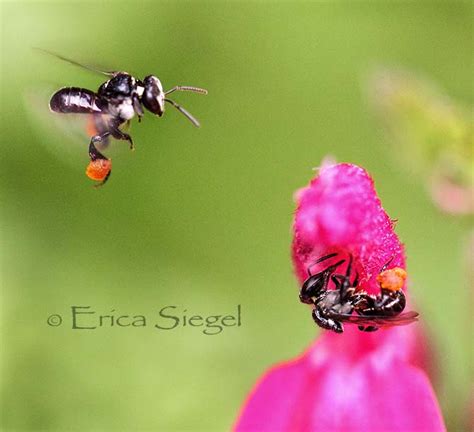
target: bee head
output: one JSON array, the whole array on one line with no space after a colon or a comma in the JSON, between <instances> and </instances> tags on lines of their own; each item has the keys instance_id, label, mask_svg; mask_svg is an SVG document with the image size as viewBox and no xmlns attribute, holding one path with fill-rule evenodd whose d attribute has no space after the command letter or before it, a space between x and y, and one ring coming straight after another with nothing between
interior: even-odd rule
<instances>
[{"instance_id":1,"label":"bee head","mask_svg":"<svg viewBox=\"0 0 474 432\"><path fill-rule=\"evenodd\" d=\"M156 76L150 75L143 80L144 87L144 91L142 97L142 102L146 109L155 114L159 116L162 116L165 109L165 93L163 89L162 85L159 79Z\"/></svg>"}]
</instances>

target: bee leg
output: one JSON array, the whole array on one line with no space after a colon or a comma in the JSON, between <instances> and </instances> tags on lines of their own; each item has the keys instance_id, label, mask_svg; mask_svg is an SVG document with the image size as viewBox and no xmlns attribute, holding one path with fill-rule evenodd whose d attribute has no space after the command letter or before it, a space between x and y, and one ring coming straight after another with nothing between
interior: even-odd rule
<instances>
[{"instance_id":1,"label":"bee leg","mask_svg":"<svg viewBox=\"0 0 474 432\"><path fill-rule=\"evenodd\" d=\"M134 146L133 141L130 135L122 131L117 127L111 127L110 129L110 133L115 139L128 141L130 146L130 149L133 150Z\"/></svg>"},{"instance_id":2,"label":"bee leg","mask_svg":"<svg viewBox=\"0 0 474 432\"><path fill-rule=\"evenodd\" d=\"M349 254L349 260L348 265L346 271L346 277L349 277L351 273L352 270L353 258L352 254Z\"/></svg>"},{"instance_id":3,"label":"bee leg","mask_svg":"<svg viewBox=\"0 0 474 432\"><path fill-rule=\"evenodd\" d=\"M134 94L132 98L133 106L135 112L138 118L138 121L141 122L141 118L143 117L144 113L140 100L137 94Z\"/></svg>"},{"instance_id":4,"label":"bee leg","mask_svg":"<svg viewBox=\"0 0 474 432\"><path fill-rule=\"evenodd\" d=\"M359 274L357 271L354 279L352 283L352 286L355 288L357 288L359 281Z\"/></svg>"},{"instance_id":5,"label":"bee leg","mask_svg":"<svg viewBox=\"0 0 474 432\"><path fill-rule=\"evenodd\" d=\"M352 271L353 257L351 253L347 269L346 270L346 276L349 281ZM349 282L349 286L352 287L357 288L359 281L359 273L356 271L355 277L352 283Z\"/></svg>"},{"instance_id":6,"label":"bee leg","mask_svg":"<svg viewBox=\"0 0 474 432\"><path fill-rule=\"evenodd\" d=\"M339 322L327 317L325 317L321 309L317 306L312 310L312 315L313 319L318 326L324 329L331 330L337 333L343 333L344 330L342 324Z\"/></svg>"},{"instance_id":7,"label":"bee leg","mask_svg":"<svg viewBox=\"0 0 474 432\"><path fill-rule=\"evenodd\" d=\"M332 280L335 286L336 290L338 290L340 295L341 302L347 298L348 296L349 289L351 288L349 278L346 276L338 274L331 276L331 280Z\"/></svg>"},{"instance_id":8,"label":"bee leg","mask_svg":"<svg viewBox=\"0 0 474 432\"><path fill-rule=\"evenodd\" d=\"M100 143L107 139L110 134L109 132L104 132L103 134L97 135L91 138L89 146L89 156L91 161L86 171L86 175L91 178L95 180L100 180L90 176L89 171L89 167L93 165L93 161L102 160L111 161L99 151L95 145L96 143ZM109 166L109 170L106 175L99 184L97 184L93 187L98 187L102 186L106 183L110 176L111 172L110 165Z\"/></svg>"},{"instance_id":9,"label":"bee leg","mask_svg":"<svg viewBox=\"0 0 474 432\"><path fill-rule=\"evenodd\" d=\"M350 288L357 288L358 278L358 274L352 284L350 280L350 276L352 271L353 257L351 253L349 256L349 260L345 275L337 274L331 276L331 280L332 280L337 290L339 290L341 302L345 300L352 294L354 290Z\"/></svg>"},{"instance_id":10,"label":"bee leg","mask_svg":"<svg viewBox=\"0 0 474 432\"><path fill-rule=\"evenodd\" d=\"M91 160L93 161L99 159L103 159L108 160L108 158L103 155L96 147L95 144L104 142L106 139L110 134L110 132L104 132L104 133L92 137L90 142L89 149L89 155Z\"/></svg>"},{"instance_id":11,"label":"bee leg","mask_svg":"<svg viewBox=\"0 0 474 432\"><path fill-rule=\"evenodd\" d=\"M303 284L300 290L300 301L304 303L311 304L313 303L313 297L315 297L320 293L326 291L327 289L331 274L336 270L338 266L342 264L345 260L340 260L340 261L320 272L311 276L309 269L308 272L310 275Z\"/></svg>"},{"instance_id":12,"label":"bee leg","mask_svg":"<svg viewBox=\"0 0 474 432\"><path fill-rule=\"evenodd\" d=\"M321 262L338 255L337 253L334 253L326 255L322 257L321 257L311 264L309 265L307 270L308 272L308 276L310 276L312 275L310 271L311 267Z\"/></svg>"}]
</instances>

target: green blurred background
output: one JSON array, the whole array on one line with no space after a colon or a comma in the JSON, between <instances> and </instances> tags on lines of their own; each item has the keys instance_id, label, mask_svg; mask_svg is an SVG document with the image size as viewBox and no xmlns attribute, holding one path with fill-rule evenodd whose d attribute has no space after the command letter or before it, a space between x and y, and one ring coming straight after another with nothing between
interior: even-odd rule
<instances>
[{"instance_id":1,"label":"green blurred background","mask_svg":"<svg viewBox=\"0 0 474 432\"><path fill-rule=\"evenodd\" d=\"M317 334L306 309L299 303L289 255L294 191L308 183L325 154L364 166L373 174L380 197L391 217L398 219L397 231L406 246L412 295L437 348L437 392L450 430L461 430L468 416L471 299L466 274L467 223L438 213L427 195L420 175L398 166L368 104L365 77L376 65L402 66L431 78L462 104L472 104L474 93L472 78L472 3L452 2L226 3L222 2L2 2L1 80L2 84L1 248L2 271L2 427L4 431L39 430L103 430L228 431L248 390L269 365L300 353ZM66 155L75 144L66 137L32 121L36 109L25 95L34 87L73 85L96 89L103 78L32 50L36 45L81 61L129 71L141 77L151 73L158 75L167 89L178 83L209 88L209 96L179 93L175 98L200 120L203 128L196 130L170 107L162 119L147 118L131 127L137 150L132 154L124 143L114 143L108 154L115 162L110 184L97 191L83 173L87 162L87 142L65 162L49 150L63 148ZM162 306L175 305L191 314L208 315L234 313L237 304L242 305L242 327L226 329L216 336L204 336L199 328L181 327L165 333L150 326ZM70 330L70 305L88 305L99 314L147 315L151 321L146 328L102 328L90 331ZM49 327L45 320L53 313L63 314L65 321L61 327Z\"/></svg>"}]
</instances>

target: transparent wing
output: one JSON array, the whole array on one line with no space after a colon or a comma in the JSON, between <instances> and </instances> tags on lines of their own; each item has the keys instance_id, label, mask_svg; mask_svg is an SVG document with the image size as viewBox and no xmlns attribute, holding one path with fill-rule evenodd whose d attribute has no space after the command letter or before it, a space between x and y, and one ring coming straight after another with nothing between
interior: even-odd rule
<instances>
[{"instance_id":1,"label":"transparent wing","mask_svg":"<svg viewBox=\"0 0 474 432\"><path fill-rule=\"evenodd\" d=\"M77 167L80 163L88 160L88 150L90 138L97 133L97 125L106 124L109 118L106 114L61 114L50 111L49 106L50 97L61 87L47 86L40 89L34 89L26 92L24 100L30 123L38 133L39 141L44 147L48 151L55 157L63 162ZM107 146L107 142L97 144L98 151L103 151Z\"/></svg>"},{"instance_id":2,"label":"transparent wing","mask_svg":"<svg viewBox=\"0 0 474 432\"><path fill-rule=\"evenodd\" d=\"M107 71L102 68L98 68L90 65L81 63L48 50L43 49L38 47L34 47L33 49L43 53L57 58L58 59L71 64L90 71L108 76L114 76L118 71Z\"/></svg>"},{"instance_id":3,"label":"transparent wing","mask_svg":"<svg viewBox=\"0 0 474 432\"><path fill-rule=\"evenodd\" d=\"M341 321L345 323L359 325L370 325L380 327L394 326L405 325L418 321L419 314L414 311L403 313L392 317L380 316L367 316L355 315L335 314L331 314L331 318Z\"/></svg>"}]
</instances>

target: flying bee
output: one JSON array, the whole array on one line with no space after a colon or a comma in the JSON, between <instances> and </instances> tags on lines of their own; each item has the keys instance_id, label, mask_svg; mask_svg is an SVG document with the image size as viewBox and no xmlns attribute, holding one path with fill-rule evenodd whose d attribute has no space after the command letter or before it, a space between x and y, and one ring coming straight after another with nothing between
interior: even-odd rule
<instances>
[{"instance_id":1,"label":"flying bee","mask_svg":"<svg viewBox=\"0 0 474 432\"><path fill-rule=\"evenodd\" d=\"M186 117L196 127L200 127L199 122L183 107L168 97L172 93L179 91L184 91L207 95L207 90L201 88L189 86L175 86L165 92L161 82L155 75L148 75L142 81L126 72L120 71L111 72L99 70L51 52L40 49L45 52L71 64L108 76L108 80L101 84L96 92L81 87L64 87L55 92L49 102L49 109L55 113L68 114L84 114L90 116L89 131L91 138L89 144L89 154L90 162L86 170L86 175L93 180L100 182L97 186L105 184L111 174L112 162L99 149L103 149L108 145L110 137L128 142L132 150L134 147L132 137L127 133L123 131L123 127L129 124L131 119L136 115L140 122L146 110L159 117L164 114L166 102L170 104Z\"/></svg>"},{"instance_id":2,"label":"flying bee","mask_svg":"<svg viewBox=\"0 0 474 432\"><path fill-rule=\"evenodd\" d=\"M343 323L358 325L359 330L368 332L377 330L381 327L404 325L417 321L418 313L413 311L402 313L406 305L406 299L402 289L406 276L406 272L398 267L386 270L392 260L385 264L376 278L381 292L377 295L370 295L359 289L359 276L357 272L351 282L353 258L350 254L345 274L336 273L338 267L345 263L344 259L338 261L315 274L311 274L311 267L336 256L336 252L320 258L308 268L308 277L303 284L300 293L300 302L313 305L312 317L316 324L322 328L341 334L344 330ZM329 289L329 284L332 280L335 289Z\"/></svg>"}]
</instances>

